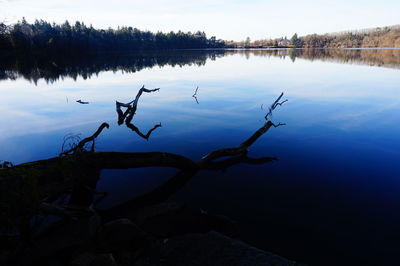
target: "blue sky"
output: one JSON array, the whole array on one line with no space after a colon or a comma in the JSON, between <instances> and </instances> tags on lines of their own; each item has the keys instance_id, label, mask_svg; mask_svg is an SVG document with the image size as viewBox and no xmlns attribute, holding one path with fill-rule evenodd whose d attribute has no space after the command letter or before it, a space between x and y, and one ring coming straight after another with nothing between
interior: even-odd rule
<instances>
[{"instance_id":1,"label":"blue sky","mask_svg":"<svg viewBox=\"0 0 400 266\"><path fill-rule=\"evenodd\" d=\"M37 18L57 22L80 20L97 28L105 28L126 25L136 27L143 30L160 31L180 30L187 31L205 31L209 37L213 35L228 40L243 40L248 36L252 39L274 38L284 36L290 37L296 32L300 35L342 31L400 24L400 0L363 1L359 0L323 0L319 1L313 0L247 0L204 0L200 1L180 0L154 0L148 1L124 0L0 0L0 20L15 22L24 16L31 23Z\"/></svg>"}]
</instances>

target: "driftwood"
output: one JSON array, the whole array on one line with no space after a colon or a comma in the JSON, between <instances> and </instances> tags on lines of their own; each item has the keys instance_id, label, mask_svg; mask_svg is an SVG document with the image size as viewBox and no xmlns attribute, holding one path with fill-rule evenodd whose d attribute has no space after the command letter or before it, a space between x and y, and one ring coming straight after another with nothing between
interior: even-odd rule
<instances>
[{"instance_id":1,"label":"driftwood","mask_svg":"<svg viewBox=\"0 0 400 266\"><path fill-rule=\"evenodd\" d=\"M88 104L90 103L85 101L79 100L78 100L75 102L82 104ZM67 101L68 103L68 99L67 97Z\"/></svg>"},{"instance_id":2,"label":"driftwood","mask_svg":"<svg viewBox=\"0 0 400 266\"><path fill-rule=\"evenodd\" d=\"M227 148L214 151L204 157L196 163L187 161L188 162L184 165L189 168L180 172L172 178L152 191L145 194L135 199L129 201L117 206L113 207L108 210L103 212L104 216L115 218L115 216L122 215L119 217L126 216L139 207L157 203L165 200L184 186L196 172L202 169L215 170L223 170L238 163L257 164L261 164L278 160L274 157L253 158L247 157L247 149L260 137L264 134L272 127L278 127L284 125L283 123L275 124L270 120L273 110L287 101L279 102L283 95L283 92L271 106L268 113L265 117L266 121L264 125L260 128L250 137L237 147L233 148ZM231 157L220 161L215 161L223 157Z\"/></svg>"},{"instance_id":3,"label":"driftwood","mask_svg":"<svg viewBox=\"0 0 400 266\"><path fill-rule=\"evenodd\" d=\"M269 157L257 159L251 159L247 157L247 149L259 138L264 134L272 127L278 127L286 124L281 123L274 124L271 119L272 114L273 110L275 110L277 106L280 106L288 101L286 100L279 102L283 96L282 92L279 97L274 102L269 109L269 112L265 116L266 121L263 126L256 131L246 140L237 147L231 148L220 149L212 152L202 158L198 163L200 165L206 168L211 167L209 165L223 165L222 162L217 163L214 161L222 157L231 156L239 156L243 161L247 161L247 163L264 162L276 160L277 159L273 157ZM229 163L233 159L227 159Z\"/></svg>"},{"instance_id":4,"label":"driftwood","mask_svg":"<svg viewBox=\"0 0 400 266\"><path fill-rule=\"evenodd\" d=\"M105 128L109 128L109 124L107 123L102 123L95 133L93 135L82 140L75 146L65 151L64 150L64 142L63 146L62 150L63 150L60 154L60 156L69 155L79 153L86 151L87 151L84 147L88 142L92 142L92 144L90 150L92 153L94 150L95 144L95 140L102 131Z\"/></svg>"},{"instance_id":5,"label":"driftwood","mask_svg":"<svg viewBox=\"0 0 400 266\"><path fill-rule=\"evenodd\" d=\"M164 183L152 190L138 197L106 210L98 211L103 221L107 221L132 215L139 209L144 207L162 202L178 191L199 171L204 169L213 170L224 170L239 163L256 164L261 164L277 160L276 157L248 158L248 148L272 127L277 127L284 124L274 124L270 119L273 110L285 102L278 102L283 97L283 92L269 109L264 125L257 130L247 139L237 147L221 149L211 152L196 162L181 155L161 152L94 152L94 144L96 139L105 127L110 127L107 123L102 123L93 135L80 141L75 147L61 153L59 157L21 164L10 168L0 170L0 181L4 181L7 176L23 175L22 179L30 179L34 178L34 182L40 189L43 200L38 211L43 214L50 214L69 219L81 210L85 211L92 207L95 201L94 197L101 170L106 169L123 169L160 166L176 168L180 171ZM119 105L128 108L124 115L121 109L117 108L125 117L130 122L137 108L137 104L140 96L144 92L151 92L159 89L147 90L142 86L134 101ZM66 194L70 195L67 205L56 205L57 199ZM84 147L88 142L92 142L91 148L88 152ZM28 174L35 172L34 177Z\"/></svg>"},{"instance_id":6,"label":"driftwood","mask_svg":"<svg viewBox=\"0 0 400 266\"><path fill-rule=\"evenodd\" d=\"M284 95L283 91L280 95L269 108L269 110L267 114L265 115L265 119L268 120L271 118L273 110L278 106L280 106L284 104L284 103L288 101L287 99L281 102L279 102L283 96Z\"/></svg>"},{"instance_id":7,"label":"driftwood","mask_svg":"<svg viewBox=\"0 0 400 266\"><path fill-rule=\"evenodd\" d=\"M134 100L128 103L123 103L116 101L116 109L118 116L118 125L122 125L125 121L126 126L136 133L141 137L147 140L148 140L152 132L157 128L162 126L161 123L154 125L154 127L149 130L146 134L143 134L133 123L132 125L132 120L134 116L136 113L137 108L139 99L143 92L151 93L152 92L159 91L159 88L153 89L146 89L143 85L142 87L137 94ZM121 107L127 108L124 113L122 110Z\"/></svg>"}]
</instances>

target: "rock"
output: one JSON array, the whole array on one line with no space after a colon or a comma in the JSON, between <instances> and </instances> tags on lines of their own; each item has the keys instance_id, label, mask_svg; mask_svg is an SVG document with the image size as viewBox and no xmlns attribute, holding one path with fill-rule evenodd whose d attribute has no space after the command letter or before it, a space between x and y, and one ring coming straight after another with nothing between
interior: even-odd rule
<instances>
[{"instance_id":1,"label":"rock","mask_svg":"<svg viewBox=\"0 0 400 266\"><path fill-rule=\"evenodd\" d=\"M25 249L20 256L19 264L24 265L35 265L41 261L44 261L48 259L68 257L71 251L89 245L93 239L100 226L100 217L94 213L88 213L75 218L77 219L64 220L52 225L48 228L34 240L32 247ZM42 265L46 265L43 262Z\"/></svg>"},{"instance_id":2,"label":"rock","mask_svg":"<svg viewBox=\"0 0 400 266\"><path fill-rule=\"evenodd\" d=\"M110 252L117 251L122 249L135 250L143 247L148 244L148 236L145 232L132 222L128 219L118 219L104 224L104 225L98 235L99 247L103 251Z\"/></svg>"},{"instance_id":3,"label":"rock","mask_svg":"<svg viewBox=\"0 0 400 266\"><path fill-rule=\"evenodd\" d=\"M93 253L87 252L80 254L71 260L70 266L90 266L95 258L97 256Z\"/></svg>"},{"instance_id":4,"label":"rock","mask_svg":"<svg viewBox=\"0 0 400 266\"><path fill-rule=\"evenodd\" d=\"M181 211L186 207L185 204L177 202L169 201L158 204L146 207L140 210L136 215L134 222L138 225L140 226L144 224L150 219L164 215L168 213L169 215L177 213Z\"/></svg>"},{"instance_id":5,"label":"rock","mask_svg":"<svg viewBox=\"0 0 400 266\"><path fill-rule=\"evenodd\" d=\"M235 238L239 236L240 232L238 224L229 218L225 216L221 215L207 215L207 224L209 224L209 230L216 231L222 233L227 236Z\"/></svg>"},{"instance_id":6,"label":"rock","mask_svg":"<svg viewBox=\"0 0 400 266\"><path fill-rule=\"evenodd\" d=\"M100 254L96 256L90 265L91 266L117 266L117 264L112 254L108 253L110 254Z\"/></svg>"},{"instance_id":7,"label":"rock","mask_svg":"<svg viewBox=\"0 0 400 266\"><path fill-rule=\"evenodd\" d=\"M113 254L109 253L105 254L95 254L90 252L86 252L81 254L80 254L73 259L69 265L70 266L116 266L117 264L114 258Z\"/></svg>"},{"instance_id":8,"label":"rock","mask_svg":"<svg viewBox=\"0 0 400 266\"><path fill-rule=\"evenodd\" d=\"M87 215L81 216L76 219L72 219L67 221L64 220L53 226L47 230L35 240L35 246L39 247L45 250L47 254L60 250L73 247L85 245L90 242L96 233L99 228L101 223L100 218L97 214L93 213L91 215Z\"/></svg>"},{"instance_id":9,"label":"rock","mask_svg":"<svg viewBox=\"0 0 400 266\"><path fill-rule=\"evenodd\" d=\"M144 231L160 238L165 238L190 233L203 233L211 231L216 231L221 232L232 237L237 237L239 233L238 225L228 218L223 216L214 215L210 215L199 209L180 203L170 202L166 202L156 205L147 207L139 211L135 221Z\"/></svg>"},{"instance_id":10,"label":"rock","mask_svg":"<svg viewBox=\"0 0 400 266\"><path fill-rule=\"evenodd\" d=\"M240 241L232 239L217 232L211 232L204 234L188 234L171 238L162 245L159 251L155 251L159 259L155 260L150 257L140 259L136 265L147 266L164 266L168 265L181 266L197 266L201 265L206 266L293 266L301 266L295 262L286 259L271 253L258 249Z\"/></svg>"}]
</instances>

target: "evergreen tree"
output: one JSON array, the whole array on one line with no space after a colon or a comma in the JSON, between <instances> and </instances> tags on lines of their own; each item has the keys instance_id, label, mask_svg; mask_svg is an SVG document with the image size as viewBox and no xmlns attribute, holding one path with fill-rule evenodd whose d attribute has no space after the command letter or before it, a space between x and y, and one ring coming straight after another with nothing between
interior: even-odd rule
<instances>
[{"instance_id":1,"label":"evergreen tree","mask_svg":"<svg viewBox=\"0 0 400 266\"><path fill-rule=\"evenodd\" d=\"M291 44L296 47L300 47L302 46L302 42L298 37L298 36L296 32L292 37L290 41Z\"/></svg>"}]
</instances>

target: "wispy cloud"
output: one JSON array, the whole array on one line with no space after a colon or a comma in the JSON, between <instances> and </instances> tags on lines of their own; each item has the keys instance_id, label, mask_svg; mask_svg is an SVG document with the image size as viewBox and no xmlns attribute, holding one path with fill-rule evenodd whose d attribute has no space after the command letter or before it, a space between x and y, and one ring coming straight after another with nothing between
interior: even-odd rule
<instances>
[{"instance_id":1,"label":"wispy cloud","mask_svg":"<svg viewBox=\"0 0 400 266\"><path fill-rule=\"evenodd\" d=\"M266 1L254 0L249 1L239 0L210 0L198 1L166 0L140 1L116 0L112 1L100 0L71 1L59 0L0 0L0 17L16 20L24 16L31 21L37 18L58 22L79 20L97 27L106 28L110 26L127 25L154 31L182 30L187 31L204 30L210 35L215 35L221 38L241 40L249 36L253 39L283 36L290 36L295 32L300 34L319 33L352 29L399 24L398 15L400 11L400 2L392 0L372 1L346 1L342 0L332 1L326 1L306 0L302 1L288 0L277 1L273 0Z\"/></svg>"}]
</instances>

